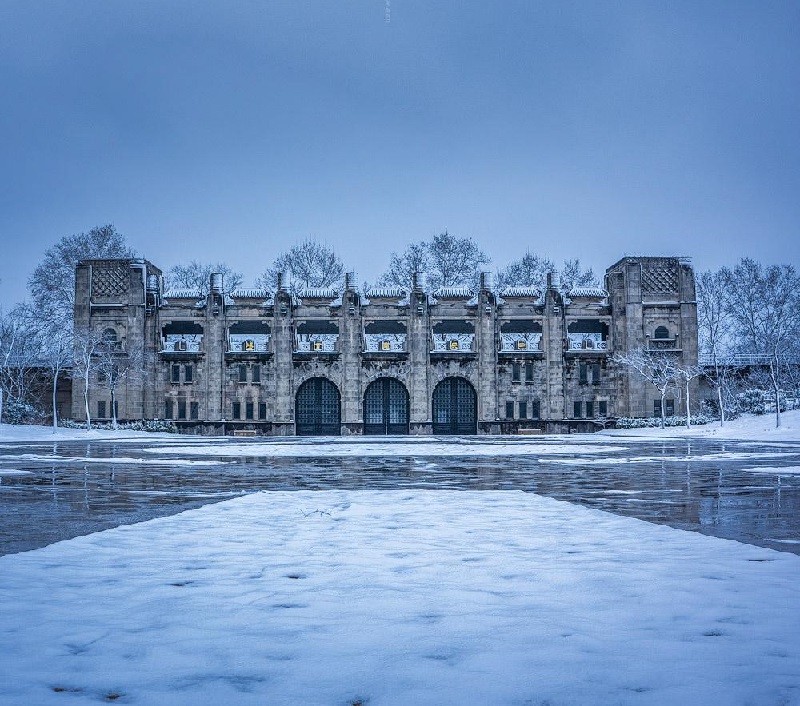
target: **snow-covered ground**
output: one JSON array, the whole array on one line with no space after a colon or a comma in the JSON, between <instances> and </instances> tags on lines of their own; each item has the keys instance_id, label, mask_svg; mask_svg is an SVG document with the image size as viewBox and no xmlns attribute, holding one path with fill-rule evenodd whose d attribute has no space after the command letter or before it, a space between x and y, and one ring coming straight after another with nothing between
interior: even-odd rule
<instances>
[{"instance_id":1,"label":"snow-covered ground","mask_svg":"<svg viewBox=\"0 0 800 706\"><path fill-rule=\"evenodd\" d=\"M259 493L167 517L60 542L41 549L0 558L0 705L76 705L108 702L153 705L270 704L335 705L475 704L711 706L800 705L800 556L660 526L517 491L338 490ZM247 442L95 430L89 439L118 441L152 439L154 450L182 464L181 454L252 453L265 446L292 455L381 451L408 454L450 453L463 446L469 455L563 448L557 437L472 438L455 447L444 440L407 439L400 445L352 440ZM691 435L760 441L800 441L800 415L792 411L776 433L772 417L758 417L692 430ZM684 429L622 431L570 439L574 453L590 457L637 438L685 437ZM0 442L53 441L49 428L2 426ZM61 430L57 440L87 440L86 431ZM778 444L763 457L782 453Z\"/></svg>"},{"instance_id":2,"label":"snow-covered ground","mask_svg":"<svg viewBox=\"0 0 800 706\"><path fill-rule=\"evenodd\" d=\"M800 703L800 557L658 526L515 491L304 491L261 493L137 525L111 530L0 559L0 704L87 704L107 701L153 705L312 704L535 704L786 705Z\"/></svg>"}]
</instances>

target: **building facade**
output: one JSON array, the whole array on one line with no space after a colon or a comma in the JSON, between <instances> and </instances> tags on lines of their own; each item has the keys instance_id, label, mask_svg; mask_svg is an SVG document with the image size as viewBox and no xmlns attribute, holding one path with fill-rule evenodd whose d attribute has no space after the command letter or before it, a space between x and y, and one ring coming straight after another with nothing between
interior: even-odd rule
<instances>
[{"instance_id":1,"label":"building facade","mask_svg":"<svg viewBox=\"0 0 800 706\"><path fill-rule=\"evenodd\" d=\"M123 369L129 360L141 361L114 385L119 420L169 419L188 433L223 434L246 429L260 435L415 434L493 434L540 430L548 432L591 431L620 416L652 416L661 397L653 386L612 361L613 352L641 348L666 352L687 364L697 364L697 317L692 265L680 258L626 257L607 269L604 289L580 288L563 295L549 276L545 292L520 287L494 292L487 273L478 289L452 288L429 292L417 280L407 289L376 289L360 295L347 279L344 291L310 290L293 295L278 283L276 290L226 290L222 275L212 275L208 291L164 291L162 272L146 260L84 260L76 268L75 329L100 332L105 350L111 349ZM90 371L88 405L93 418L110 418L112 402L107 372ZM76 378L73 387L73 418L85 419L84 381Z\"/></svg>"}]
</instances>

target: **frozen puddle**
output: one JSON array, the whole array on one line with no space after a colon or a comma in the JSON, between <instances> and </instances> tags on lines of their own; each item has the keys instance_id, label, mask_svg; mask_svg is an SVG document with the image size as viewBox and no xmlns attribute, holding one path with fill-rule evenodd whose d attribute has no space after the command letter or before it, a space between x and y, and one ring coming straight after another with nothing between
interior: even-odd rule
<instances>
[{"instance_id":1,"label":"frozen puddle","mask_svg":"<svg viewBox=\"0 0 800 706\"><path fill-rule=\"evenodd\" d=\"M798 704L800 690L800 556L685 532L517 491L327 490L259 493L136 525L123 527L0 558L0 654L4 654L0 704L93 704L105 701L176 706L294 704L310 705L505 704L593 705Z\"/></svg>"},{"instance_id":2,"label":"frozen puddle","mask_svg":"<svg viewBox=\"0 0 800 706\"><path fill-rule=\"evenodd\" d=\"M210 460L194 460L175 458L164 459L99 456L65 456L50 454L10 454L2 456L0 460L20 460L53 463L93 463L139 465L201 466L220 465L227 463L226 461ZM150 453L161 453L164 449L146 450Z\"/></svg>"},{"instance_id":3,"label":"frozen puddle","mask_svg":"<svg viewBox=\"0 0 800 706\"><path fill-rule=\"evenodd\" d=\"M188 455L263 457L305 457L314 456L337 457L351 457L468 456L472 457L491 456L524 456L590 454L606 454L626 451L626 446L592 443L582 444L572 443L568 444L543 441L514 440L507 442L481 442L461 438L457 441L435 443L428 440L412 442L398 441L392 443L366 442L359 440L351 442L317 443L278 442L264 443L195 445L143 449L150 453Z\"/></svg>"}]
</instances>

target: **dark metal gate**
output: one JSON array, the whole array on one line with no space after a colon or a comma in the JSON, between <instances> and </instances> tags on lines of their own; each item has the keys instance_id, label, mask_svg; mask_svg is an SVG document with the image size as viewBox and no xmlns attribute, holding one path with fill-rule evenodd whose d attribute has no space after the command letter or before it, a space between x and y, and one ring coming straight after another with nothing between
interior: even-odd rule
<instances>
[{"instance_id":1,"label":"dark metal gate","mask_svg":"<svg viewBox=\"0 0 800 706\"><path fill-rule=\"evenodd\" d=\"M393 378L381 378L374 381L367 387L364 398L364 434L409 434L409 397L405 386L399 381Z\"/></svg>"},{"instance_id":2,"label":"dark metal gate","mask_svg":"<svg viewBox=\"0 0 800 706\"><path fill-rule=\"evenodd\" d=\"M336 386L326 378L311 378L301 385L296 396L296 435L341 435L340 416L340 394Z\"/></svg>"},{"instance_id":3,"label":"dark metal gate","mask_svg":"<svg viewBox=\"0 0 800 706\"><path fill-rule=\"evenodd\" d=\"M433 393L433 433L438 435L457 434L477 434L477 396L474 388L465 378L446 378L438 384Z\"/></svg>"}]
</instances>

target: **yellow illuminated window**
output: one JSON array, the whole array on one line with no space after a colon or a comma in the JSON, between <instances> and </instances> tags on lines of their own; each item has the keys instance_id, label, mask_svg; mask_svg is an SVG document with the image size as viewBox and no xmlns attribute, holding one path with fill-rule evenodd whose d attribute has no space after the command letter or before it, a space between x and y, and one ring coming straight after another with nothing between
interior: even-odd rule
<instances>
[{"instance_id":1,"label":"yellow illuminated window","mask_svg":"<svg viewBox=\"0 0 800 706\"><path fill-rule=\"evenodd\" d=\"M323 349L323 342L319 341L314 341L313 344L313 350L318 351L324 350Z\"/></svg>"},{"instance_id":2,"label":"yellow illuminated window","mask_svg":"<svg viewBox=\"0 0 800 706\"><path fill-rule=\"evenodd\" d=\"M516 340L516 348L522 350L522 349L526 349L527 345L526 341L522 340L518 340L517 342Z\"/></svg>"},{"instance_id":3,"label":"yellow illuminated window","mask_svg":"<svg viewBox=\"0 0 800 706\"><path fill-rule=\"evenodd\" d=\"M253 340L246 340L243 345L243 350L246 351L254 351L255 349L255 344Z\"/></svg>"},{"instance_id":4,"label":"yellow illuminated window","mask_svg":"<svg viewBox=\"0 0 800 706\"><path fill-rule=\"evenodd\" d=\"M391 345L390 341L386 340L385 340L381 342L381 350L386 351L392 350L391 349Z\"/></svg>"},{"instance_id":5,"label":"yellow illuminated window","mask_svg":"<svg viewBox=\"0 0 800 706\"><path fill-rule=\"evenodd\" d=\"M454 350L458 350L459 348L459 342L456 340L453 340L449 341L449 349Z\"/></svg>"}]
</instances>

